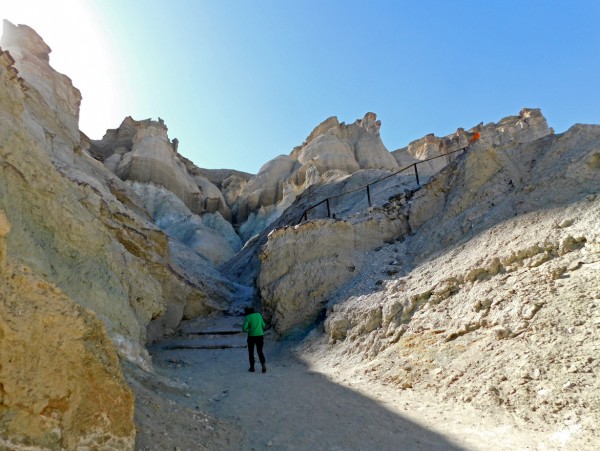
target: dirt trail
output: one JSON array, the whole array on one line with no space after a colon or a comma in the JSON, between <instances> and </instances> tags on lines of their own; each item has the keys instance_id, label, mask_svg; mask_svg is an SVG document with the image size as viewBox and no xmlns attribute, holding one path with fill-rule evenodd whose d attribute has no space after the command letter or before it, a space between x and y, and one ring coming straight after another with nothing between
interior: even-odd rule
<instances>
[{"instance_id":1,"label":"dirt trail","mask_svg":"<svg viewBox=\"0 0 600 451\"><path fill-rule=\"evenodd\" d=\"M137 450L255 449L316 450L458 450L561 449L559 441L547 437L541 432L521 430L509 417L486 415L469 407L447 405L419 394L403 392L354 378L338 369L310 362L298 354L295 342L275 342L267 337L265 348L268 370L266 374L248 372L247 352L243 345L243 336L233 333L241 327L241 318L229 318L211 323L187 324L189 336L160 343L151 349L157 375L151 377L129 372L129 379L137 395L136 421L138 428Z\"/></svg>"}]
</instances>

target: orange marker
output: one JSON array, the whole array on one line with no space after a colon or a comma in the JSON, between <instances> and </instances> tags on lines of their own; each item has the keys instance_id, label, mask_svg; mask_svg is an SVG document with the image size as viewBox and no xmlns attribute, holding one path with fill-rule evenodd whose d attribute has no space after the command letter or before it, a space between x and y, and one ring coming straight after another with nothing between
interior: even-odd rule
<instances>
[{"instance_id":1,"label":"orange marker","mask_svg":"<svg viewBox=\"0 0 600 451\"><path fill-rule=\"evenodd\" d=\"M481 136L479 132L476 132L473 137L469 140L469 145L476 141L480 139Z\"/></svg>"}]
</instances>

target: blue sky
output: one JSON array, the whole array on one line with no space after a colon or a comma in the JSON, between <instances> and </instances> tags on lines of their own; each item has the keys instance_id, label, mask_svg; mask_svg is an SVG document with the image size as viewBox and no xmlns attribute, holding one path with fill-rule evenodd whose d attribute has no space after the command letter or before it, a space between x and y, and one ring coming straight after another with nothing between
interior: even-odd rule
<instances>
[{"instance_id":1,"label":"blue sky","mask_svg":"<svg viewBox=\"0 0 600 451\"><path fill-rule=\"evenodd\" d=\"M236 169L255 173L267 161L300 145L316 125L331 115L350 124L372 110L382 122L381 133L385 146L392 151L428 133L442 135L518 113L522 107L539 107L558 133L577 122L600 124L600 1L466 1L405 1L167 0L78 0L89 5L97 22L96 34L84 31L74 37L80 44L93 39L105 39L113 62L94 68L96 73L115 80L100 96L120 105L89 122L85 111L95 109L92 89L79 86L77 76L67 73L82 90L82 129L93 138L100 138L104 129L117 127L126 114L138 119L162 117L168 126L170 138L178 137L180 152L201 167ZM56 54L69 51L53 44L35 24L28 23L40 32ZM63 10L54 20L54 26L77 17L66 17Z\"/></svg>"}]
</instances>

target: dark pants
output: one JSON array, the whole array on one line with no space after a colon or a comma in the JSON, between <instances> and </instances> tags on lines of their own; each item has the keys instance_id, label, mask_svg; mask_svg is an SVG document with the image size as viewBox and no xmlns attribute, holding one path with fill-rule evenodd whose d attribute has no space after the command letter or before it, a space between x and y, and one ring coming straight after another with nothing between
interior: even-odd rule
<instances>
[{"instance_id":1,"label":"dark pants","mask_svg":"<svg viewBox=\"0 0 600 451\"><path fill-rule=\"evenodd\" d=\"M250 367L254 368L255 361L254 352L254 348L256 344L257 351L261 364L265 364L265 358L263 352L264 336L248 336L247 342L248 346L248 351Z\"/></svg>"}]
</instances>

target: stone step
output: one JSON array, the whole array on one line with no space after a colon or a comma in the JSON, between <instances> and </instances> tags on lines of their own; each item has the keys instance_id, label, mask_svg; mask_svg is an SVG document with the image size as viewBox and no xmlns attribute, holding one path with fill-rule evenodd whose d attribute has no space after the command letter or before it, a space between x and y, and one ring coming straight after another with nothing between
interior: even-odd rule
<instances>
[{"instance_id":1,"label":"stone step","mask_svg":"<svg viewBox=\"0 0 600 451\"><path fill-rule=\"evenodd\" d=\"M234 335L207 335L209 334L186 337L180 337L153 344L149 347L150 353L153 350L165 350L188 349L227 349L242 348L246 347L246 334L238 334Z\"/></svg>"},{"instance_id":2,"label":"stone step","mask_svg":"<svg viewBox=\"0 0 600 451\"><path fill-rule=\"evenodd\" d=\"M183 321L178 329L182 335L232 335L241 334L244 317L234 316L219 316L215 317L206 317Z\"/></svg>"}]
</instances>

